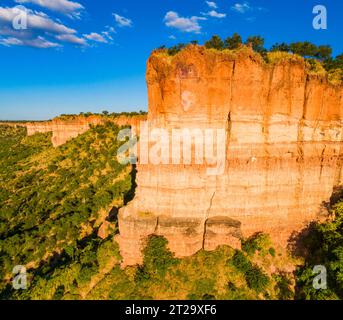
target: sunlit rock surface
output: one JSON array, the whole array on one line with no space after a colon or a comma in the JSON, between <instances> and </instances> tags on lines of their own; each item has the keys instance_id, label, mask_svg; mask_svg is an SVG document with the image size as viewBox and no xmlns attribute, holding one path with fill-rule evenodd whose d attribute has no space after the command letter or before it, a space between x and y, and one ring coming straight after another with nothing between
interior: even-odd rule
<instances>
[{"instance_id":1,"label":"sunlit rock surface","mask_svg":"<svg viewBox=\"0 0 343 320\"><path fill-rule=\"evenodd\" d=\"M156 50L147 61L147 78L149 102L148 120L151 127L164 128L170 131L176 128L225 129L225 160L223 173L218 175L208 175L209 164L137 164L137 186L135 199L119 211L119 243L125 266L142 262L141 250L148 235L153 234L163 235L168 239L171 250L178 256L188 256L203 248L211 250L222 244L240 247L240 239L261 231L269 233L277 244L286 246L290 236L325 213L324 204L329 201L333 188L342 183L342 122L343 92L342 87L329 84L325 77L309 73L304 61L297 59L284 60L274 64L266 64L259 55L246 48L235 53L213 51L192 45L173 57Z\"/></svg>"}]
</instances>

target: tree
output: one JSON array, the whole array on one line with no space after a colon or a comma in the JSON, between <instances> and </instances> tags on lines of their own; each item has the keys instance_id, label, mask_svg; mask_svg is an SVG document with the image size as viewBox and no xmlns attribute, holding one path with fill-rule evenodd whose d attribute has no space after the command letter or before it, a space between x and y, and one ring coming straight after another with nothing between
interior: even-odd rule
<instances>
[{"instance_id":1,"label":"tree","mask_svg":"<svg viewBox=\"0 0 343 320\"><path fill-rule=\"evenodd\" d=\"M179 52L184 48L185 48L186 45L182 43L181 43L179 44L178 44L168 49L168 54L172 56L177 54Z\"/></svg>"},{"instance_id":2,"label":"tree","mask_svg":"<svg viewBox=\"0 0 343 320\"><path fill-rule=\"evenodd\" d=\"M219 50L223 50L224 48L224 43L221 38L217 35L214 35L210 40L205 43L205 47L209 49L211 48Z\"/></svg>"},{"instance_id":3,"label":"tree","mask_svg":"<svg viewBox=\"0 0 343 320\"><path fill-rule=\"evenodd\" d=\"M297 54L304 57L315 57L318 51L318 50L317 46L307 41L303 42L296 42L291 44L290 47L291 52L292 52L295 54Z\"/></svg>"},{"instance_id":4,"label":"tree","mask_svg":"<svg viewBox=\"0 0 343 320\"><path fill-rule=\"evenodd\" d=\"M143 251L144 257L143 261L144 263L143 267L142 272L140 276L145 275L142 277L164 277L168 270L168 268L179 263L179 260L175 258L171 251L168 248L168 241L163 237L153 235L148 238L146 246Z\"/></svg>"},{"instance_id":5,"label":"tree","mask_svg":"<svg viewBox=\"0 0 343 320\"><path fill-rule=\"evenodd\" d=\"M247 38L246 44L252 46L253 50L260 53L264 52L267 50L264 48L264 44L265 40L260 36L251 36Z\"/></svg>"},{"instance_id":6,"label":"tree","mask_svg":"<svg viewBox=\"0 0 343 320\"><path fill-rule=\"evenodd\" d=\"M296 271L297 289L297 298L302 299L343 299L343 210L343 199L340 199L338 203L333 206L335 213L335 219L331 221L320 224L320 223L313 224L311 228L304 237L301 244L310 254L305 256L305 265ZM313 280L316 275L313 271L313 267L318 265L318 260L327 270L327 290L316 290L313 286Z\"/></svg>"},{"instance_id":7,"label":"tree","mask_svg":"<svg viewBox=\"0 0 343 320\"><path fill-rule=\"evenodd\" d=\"M324 66L327 71L338 69L343 69L343 54L339 55L335 58L333 58L331 57L325 60L324 61Z\"/></svg>"},{"instance_id":8,"label":"tree","mask_svg":"<svg viewBox=\"0 0 343 320\"><path fill-rule=\"evenodd\" d=\"M343 54L339 55L336 57L336 59L341 65L343 68Z\"/></svg>"},{"instance_id":9,"label":"tree","mask_svg":"<svg viewBox=\"0 0 343 320\"><path fill-rule=\"evenodd\" d=\"M332 52L332 48L328 45L322 45L317 48L317 52L315 56L322 61L325 61L331 58Z\"/></svg>"},{"instance_id":10,"label":"tree","mask_svg":"<svg viewBox=\"0 0 343 320\"><path fill-rule=\"evenodd\" d=\"M102 114L106 116L109 115L109 112L105 110L101 112L103 113Z\"/></svg>"},{"instance_id":11,"label":"tree","mask_svg":"<svg viewBox=\"0 0 343 320\"><path fill-rule=\"evenodd\" d=\"M234 33L232 37L228 37L225 41L225 47L228 49L232 50L236 49L240 47L242 43L242 39L240 35L236 33Z\"/></svg>"},{"instance_id":12,"label":"tree","mask_svg":"<svg viewBox=\"0 0 343 320\"><path fill-rule=\"evenodd\" d=\"M280 43L278 43L274 44L271 48L270 51L274 52L276 51L289 52L290 50L290 46L288 44L284 43L278 44Z\"/></svg>"}]
</instances>

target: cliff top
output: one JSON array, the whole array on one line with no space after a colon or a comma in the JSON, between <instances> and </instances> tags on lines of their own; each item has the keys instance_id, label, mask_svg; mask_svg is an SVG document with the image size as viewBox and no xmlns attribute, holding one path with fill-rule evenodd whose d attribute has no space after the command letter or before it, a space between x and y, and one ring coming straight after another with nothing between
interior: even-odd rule
<instances>
[{"instance_id":1,"label":"cliff top","mask_svg":"<svg viewBox=\"0 0 343 320\"><path fill-rule=\"evenodd\" d=\"M324 66L319 60L311 59L307 59L297 54L280 51L267 52L263 55L253 50L250 46L242 45L238 48L233 50L227 49L220 50L212 48L208 48L195 44L190 44L180 49L178 52L172 54L165 48L156 49L152 53L149 61L153 63L158 61L165 65L179 64L183 62L191 60L195 61L200 57L205 57L208 64L227 61L234 61L248 59L266 68L271 68L276 65L289 64L297 65L303 67L308 75L318 77L335 86L339 86L343 84L343 70L337 69L329 72L325 70Z\"/></svg>"},{"instance_id":2,"label":"cliff top","mask_svg":"<svg viewBox=\"0 0 343 320\"><path fill-rule=\"evenodd\" d=\"M145 119L146 117L146 112L142 111L137 112L133 112L111 113L104 113L100 114L87 112L88 113L72 114L63 114L52 119L48 120L24 120L20 121L0 120L0 124L5 124L14 125L21 124L25 125L33 124L60 123L60 122L67 123L88 123L109 121L135 118L140 119L140 118Z\"/></svg>"}]
</instances>

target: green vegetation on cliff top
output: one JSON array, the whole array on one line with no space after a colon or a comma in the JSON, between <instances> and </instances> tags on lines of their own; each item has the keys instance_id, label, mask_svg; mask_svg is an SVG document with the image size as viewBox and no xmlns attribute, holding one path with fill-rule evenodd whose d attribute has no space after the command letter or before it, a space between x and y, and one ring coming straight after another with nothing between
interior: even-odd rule
<instances>
[{"instance_id":1,"label":"green vegetation on cliff top","mask_svg":"<svg viewBox=\"0 0 343 320\"><path fill-rule=\"evenodd\" d=\"M343 54L333 57L332 54L332 48L328 45L323 45L317 46L307 41L288 44L286 43L275 43L268 51L265 47L265 40L260 36L249 36L244 43L240 34L235 33L223 40L218 35L214 35L211 39L205 42L204 47L208 50L229 54L235 54L240 52L248 47L250 47L268 63L274 64L283 60L287 60L298 61L305 60L307 68L310 74L327 76L330 83L337 85L343 83ZM157 50L172 57L176 55L190 45L198 45L198 42L193 41L188 44L181 43L166 49L164 45Z\"/></svg>"}]
</instances>

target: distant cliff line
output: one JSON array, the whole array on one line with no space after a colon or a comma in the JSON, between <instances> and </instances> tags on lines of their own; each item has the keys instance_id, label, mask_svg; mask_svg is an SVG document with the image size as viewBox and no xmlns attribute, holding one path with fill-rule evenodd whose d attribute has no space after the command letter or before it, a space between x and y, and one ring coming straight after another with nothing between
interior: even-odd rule
<instances>
[{"instance_id":1,"label":"distant cliff line","mask_svg":"<svg viewBox=\"0 0 343 320\"><path fill-rule=\"evenodd\" d=\"M145 120L146 116L144 112L138 112L136 113L110 114L107 113L103 114L91 114L89 113L77 115L62 115L51 120L43 121L0 121L0 125L20 126L26 128L28 136L30 136L36 133L43 133L52 132L52 143L54 147L57 147L64 144L71 139L74 138L90 129L91 125L100 125L110 121L120 126L130 126L135 128L139 126L139 122Z\"/></svg>"}]
</instances>

